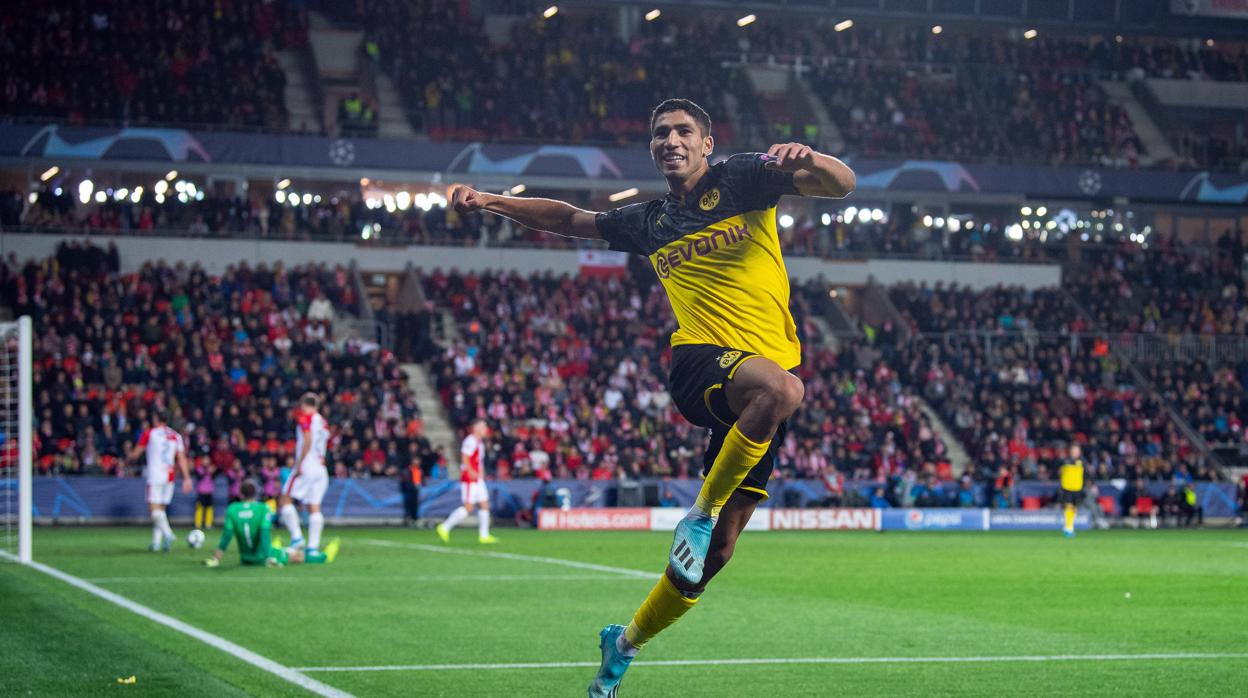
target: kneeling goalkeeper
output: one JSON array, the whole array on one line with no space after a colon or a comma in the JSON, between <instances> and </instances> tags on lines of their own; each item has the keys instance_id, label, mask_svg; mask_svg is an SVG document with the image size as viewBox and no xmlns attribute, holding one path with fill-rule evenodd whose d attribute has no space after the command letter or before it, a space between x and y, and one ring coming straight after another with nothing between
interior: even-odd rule
<instances>
[{"instance_id":1,"label":"kneeling goalkeeper","mask_svg":"<svg viewBox=\"0 0 1248 698\"><path fill-rule=\"evenodd\" d=\"M218 567L232 540L237 540L242 565L266 565L272 567L301 563L320 564L334 561L339 548L339 540L335 538L322 551L311 550L306 553L299 549L288 551L274 545L271 538L271 524L270 511L266 505L257 501L257 487L252 481L245 481L241 487L242 500L228 505L224 528L219 544L212 557L203 562L210 567Z\"/></svg>"}]
</instances>

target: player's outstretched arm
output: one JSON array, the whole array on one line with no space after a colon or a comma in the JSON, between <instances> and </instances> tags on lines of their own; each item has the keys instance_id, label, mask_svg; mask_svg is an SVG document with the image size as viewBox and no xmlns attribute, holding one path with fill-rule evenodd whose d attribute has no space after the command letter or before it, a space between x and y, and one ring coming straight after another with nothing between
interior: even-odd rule
<instances>
[{"instance_id":1,"label":"player's outstretched arm","mask_svg":"<svg viewBox=\"0 0 1248 698\"><path fill-rule=\"evenodd\" d=\"M856 176L850 168L836 157L820 153L805 145L797 143L772 144L767 153L770 158L765 167L794 173L794 185L803 196L834 198L844 198L856 188Z\"/></svg>"},{"instance_id":2,"label":"player's outstretched arm","mask_svg":"<svg viewBox=\"0 0 1248 698\"><path fill-rule=\"evenodd\" d=\"M596 213L584 210L562 201L542 198L525 198L492 194L475 190L465 185L457 184L451 186L447 196L450 202L461 214L476 211L487 211L513 220L529 228L562 236L589 239L601 239L595 220Z\"/></svg>"}]
</instances>

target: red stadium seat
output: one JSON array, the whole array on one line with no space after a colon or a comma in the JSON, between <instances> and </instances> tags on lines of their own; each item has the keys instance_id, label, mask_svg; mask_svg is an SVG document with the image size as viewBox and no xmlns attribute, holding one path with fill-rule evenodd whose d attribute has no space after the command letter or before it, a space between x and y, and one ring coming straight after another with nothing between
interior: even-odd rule
<instances>
[{"instance_id":1,"label":"red stadium seat","mask_svg":"<svg viewBox=\"0 0 1248 698\"><path fill-rule=\"evenodd\" d=\"M1034 496L1023 496L1022 501L1024 510L1032 511L1041 509L1041 498Z\"/></svg>"}]
</instances>

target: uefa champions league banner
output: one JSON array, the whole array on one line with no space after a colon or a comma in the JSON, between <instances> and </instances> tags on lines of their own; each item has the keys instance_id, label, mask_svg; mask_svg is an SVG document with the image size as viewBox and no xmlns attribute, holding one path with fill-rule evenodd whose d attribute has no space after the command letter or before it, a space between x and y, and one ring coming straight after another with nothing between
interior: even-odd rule
<instances>
[{"instance_id":1,"label":"uefa champions league banner","mask_svg":"<svg viewBox=\"0 0 1248 698\"><path fill-rule=\"evenodd\" d=\"M573 180L596 179L638 181L653 180L660 189L661 182L646 149L555 145L516 145L469 143L426 143L404 140L210 132L152 128L89 128L52 125L0 125L0 156L47 160L130 161L207 163L357 170L434 175L471 180L473 176L540 176ZM860 191L884 190L967 193L1003 193L1085 199L1121 196L1155 201L1236 204L1248 203L1248 175L1103 168L983 165L944 161L851 159Z\"/></svg>"}]
</instances>

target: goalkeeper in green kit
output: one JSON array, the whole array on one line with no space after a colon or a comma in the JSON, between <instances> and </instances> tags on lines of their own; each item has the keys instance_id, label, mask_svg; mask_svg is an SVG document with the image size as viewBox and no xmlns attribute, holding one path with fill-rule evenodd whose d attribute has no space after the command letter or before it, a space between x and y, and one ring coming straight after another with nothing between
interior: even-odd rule
<instances>
[{"instance_id":1,"label":"goalkeeper in green kit","mask_svg":"<svg viewBox=\"0 0 1248 698\"><path fill-rule=\"evenodd\" d=\"M257 501L257 486L249 480L241 485L242 500L229 505L226 513L224 529L219 544L212 557L204 561L205 566L218 567L232 539L237 541L242 565L263 565L278 567L290 564L321 564L332 562L338 553L339 540L335 538L321 551L312 549L306 553L301 549L285 550L271 540L271 512L265 504Z\"/></svg>"}]
</instances>

